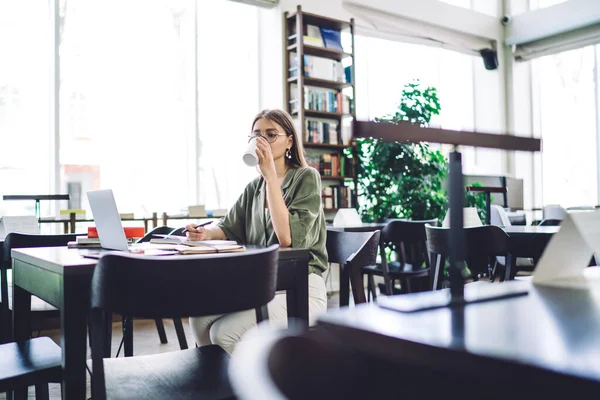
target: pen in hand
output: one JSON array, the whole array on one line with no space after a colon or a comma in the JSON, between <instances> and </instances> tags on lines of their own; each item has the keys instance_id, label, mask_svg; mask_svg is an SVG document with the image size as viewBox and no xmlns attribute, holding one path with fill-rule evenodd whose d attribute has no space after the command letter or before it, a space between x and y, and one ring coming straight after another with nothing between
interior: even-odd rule
<instances>
[{"instance_id":1,"label":"pen in hand","mask_svg":"<svg viewBox=\"0 0 600 400\"><path fill-rule=\"evenodd\" d=\"M214 221L208 221L210 222L206 222L198 225L193 226L194 229L199 229L197 228L203 227L212 223Z\"/></svg>"}]
</instances>

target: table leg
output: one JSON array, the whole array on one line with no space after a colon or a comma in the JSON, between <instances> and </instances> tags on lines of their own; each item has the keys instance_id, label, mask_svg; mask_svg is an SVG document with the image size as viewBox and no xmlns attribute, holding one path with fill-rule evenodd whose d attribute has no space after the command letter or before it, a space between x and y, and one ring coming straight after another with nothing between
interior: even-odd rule
<instances>
[{"instance_id":1,"label":"table leg","mask_svg":"<svg viewBox=\"0 0 600 400\"><path fill-rule=\"evenodd\" d=\"M294 294L296 306L296 316L299 320L303 322L304 327L308 328L309 322L309 314L308 277L307 268L305 262L302 268L295 268L296 272L295 286L294 290Z\"/></svg>"},{"instance_id":2,"label":"table leg","mask_svg":"<svg viewBox=\"0 0 600 400\"><path fill-rule=\"evenodd\" d=\"M31 293L20 287L13 284L13 330L14 334L13 337L15 341L24 341L30 339L30 325L31 303Z\"/></svg>"},{"instance_id":3,"label":"table leg","mask_svg":"<svg viewBox=\"0 0 600 400\"><path fill-rule=\"evenodd\" d=\"M349 279L350 279L347 266L343 264L339 264L340 270L339 279L340 277L340 289L339 306L341 307L349 305Z\"/></svg>"},{"instance_id":4,"label":"table leg","mask_svg":"<svg viewBox=\"0 0 600 400\"><path fill-rule=\"evenodd\" d=\"M360 268L357 268L347 263L346 268L352 288L354 303L359 304L366 303L366 298L365 293L362 273Z\"/></svg>"},{"instance_id":5,"label":"table leg","mask_svg":"<svg viewBox=\"0 0 600 400\"><path fill-rule=\"evenodd\" d=\"M491 194L490 192L486 192L486 225L490 225L491 217Z\"/></svg>"},{"instance_id":6,"label":"table leg","mask_svg":"<svg viewBox=\"0 0 600 400\"><path fill-rule=\"evenodd\" d=\"M133 356L133 317L123 317L123 334L124 342L123 349L125 357L129 357Z\"/></svg>"},{"instance_id":7,"label":"table leg","mask_svg":"<svg viewBox=\"0 0 600 400\"><path fill-rule=\"evenodd\" d=\"M89 297L89 283L81 279L65 276L63 287L63 297L61 307L61 329L62 333L61 346L63 355L62 360L63 375L62 386L63 399L86 399L86 329L89 306L89 302L81 300Z\"/></svg>"}]
</instances>

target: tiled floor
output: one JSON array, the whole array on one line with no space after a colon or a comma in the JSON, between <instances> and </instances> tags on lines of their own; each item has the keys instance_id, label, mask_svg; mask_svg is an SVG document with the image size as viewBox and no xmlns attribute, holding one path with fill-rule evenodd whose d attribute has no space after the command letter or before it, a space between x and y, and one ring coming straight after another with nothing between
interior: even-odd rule
<instances>
[{"instance_id":1,"label":"tiled floor","mask_svg":"<svg viewBox=\"0 0 600 400\"><path fill-rule=\"evenodd\" d=\"M166 344L160 344L155 324L153 320L134 320L134 354L139 355L143 355L160 353L178 350L179 347L172 320L163 320L169 342ZM122 337L121 330L121 323L116 321L113 325L112 350L111 355L115 355L119 346ZM50 399L61 399L61 393L59 384L50 384ZM60 344L60 332L56 330L41 331L41 336L50 336L56 343ZM184 321L184 328L189 346L193 343L193 337L186 319ZM328 308L337 308L339 303L339 298L337 294L330 297L328 301ZM32 386L29 391L29 399L35 400L34 388ZM87 376L88 382L87 398L91 398L90 389L89 373ZM0 394L0 400L6 399L5 394ZM91 357L88 349L88 359Z\"/></svg>"}]
</instances>

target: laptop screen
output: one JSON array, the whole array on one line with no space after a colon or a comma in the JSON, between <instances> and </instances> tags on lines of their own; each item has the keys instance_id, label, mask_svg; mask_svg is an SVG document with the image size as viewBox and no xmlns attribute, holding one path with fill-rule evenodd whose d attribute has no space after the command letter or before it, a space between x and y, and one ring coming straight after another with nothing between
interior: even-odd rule
<instances>
[{"instance_id":1,"label":"laptop screen","mask_svg":"<svg viewBox=\"0 0 600 400\"><path fill-rule=\"evenodd\" d=\"M87 192L88 199L102 248L114 250L128 251L128 244L121 222L112 190L109 189L105 190L97 190Z\"/></svg>"}]
</instances>

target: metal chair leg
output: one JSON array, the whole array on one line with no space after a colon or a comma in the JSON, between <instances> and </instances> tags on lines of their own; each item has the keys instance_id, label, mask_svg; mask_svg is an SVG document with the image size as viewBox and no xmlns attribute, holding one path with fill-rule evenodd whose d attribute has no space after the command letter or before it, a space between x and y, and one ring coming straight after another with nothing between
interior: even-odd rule
<instances>
[{"instance_id":1,"label":"metal chair leg","mask_svg":"<svg viewBox=\"0 0 600 400\"><path fill-rule=\"evenodd\" d=\"M162 319L155 319L155 322L161 344L165 344L168 343L168 342L164 326Z\"/></svg>"},{"instance_id":2,"label":"metal chair leg","mask_svg":"<svg viewBox=\"0 0 600 400\"><path fill-rule=\"evenodd\" d=\"M48 385L46 382L45 384L41 384L35 385L35 396L36 400L49 400L49 392Z\"/></svg>"},{"instance_id":3,"label":"metal chair leg","mask_svg":"<svg viewBox=\"0 0 600 400\"><path fill-rule=\"evenodd\" d=\"M183 326L181 318L173 318L173 321L178 340L180 345L180 349L183 350L188 349L188 346Z\"/></svg>"}]
</instances>

